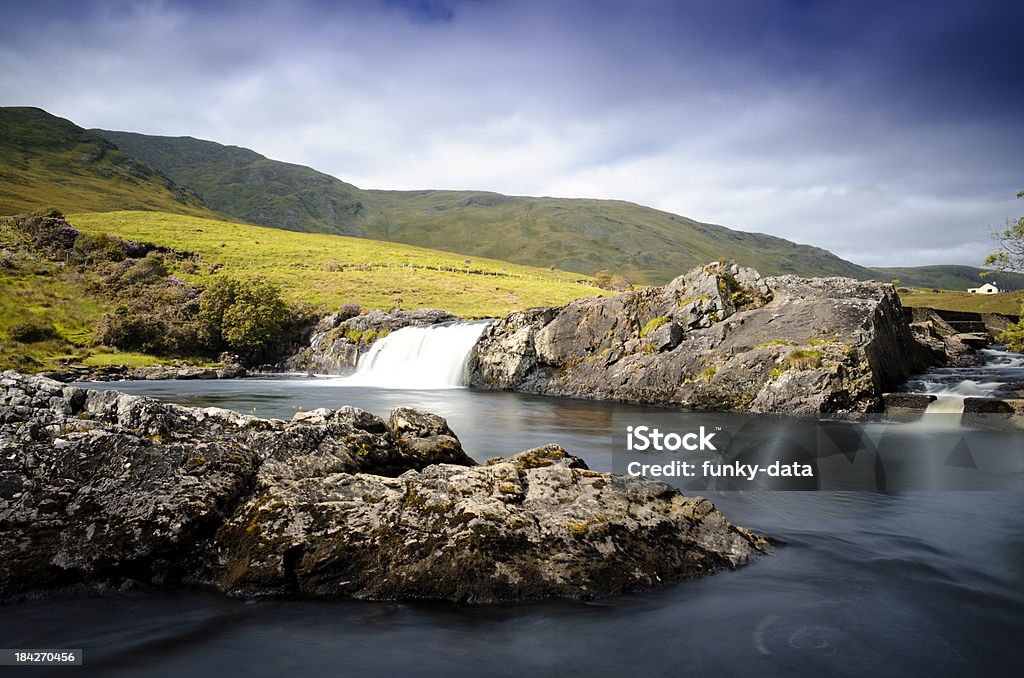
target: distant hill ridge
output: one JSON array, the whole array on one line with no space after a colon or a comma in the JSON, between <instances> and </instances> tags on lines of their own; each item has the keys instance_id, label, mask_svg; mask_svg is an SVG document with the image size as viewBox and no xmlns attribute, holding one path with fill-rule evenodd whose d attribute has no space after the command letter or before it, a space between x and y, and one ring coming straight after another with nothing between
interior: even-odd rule
<instances>
[{"instance_id":1,"label":"distant hill ridge","mask_svg":"<svg viewBox=\"0 0 1024 678\"><path fill-rule=\"evenodd\" d=\"M867 268L842 259L827 250L763 234L738 231L623 201L510 196L492 192L432 190L410 191L365 190L308 167L271 160L251 150L187 137L159 137L127 132L96 130L124 151L158 168L204 197L211 207L227 215L253 223L301 231L335 233L404 243L534 265L551 266L592 275L603 268L645 283L662 283L693 266L720 258L734 259L768 274L833 275L888 281L898 277L904 285L963 290L981 284L980 268L957 266ZM1006 290L1024 289L1024 275L1002 274L990 280Z\"/></svg>"},{"instance_id":2,"label":"distant hill ridge","mask_svg":"<svg viewBox=\"0 0 1024 678\"><path fill-rule=\"evenodd\" d=\"M88 131L38 108L0 108L0 215L53 206L68 212L138 209L223 218L296 231L349 235L592 275L603 269L640 283L662 283L698 264L730 258L768 274L833 275L889 281L897 277L903 285L963 290L981 284L980 269L962 266L871 269L842 259L826 250L763 234L738 231L623 201L512 196L490 192L433 190L411 191L366 190L305 166L271 160L252 150L188 137L164 137L99 130ZM1024 288L1024 276L1010 274L990 278L1004 290Z\"/></svg>"},{"instance_id":3,"label":"distant hill ridge","mask_svg":"<svg viewBox=\"0 0 1024 678\"><path fill-rule=\"evenodd\" d=\"M185 137L158 137L133 133L95 130L125 152L158 169L203 197L205 202L220 213L249 222L300 231L334 233L409 244L532 265L547 266L589 274L605 269L639 282L661 283L696 265L721 258L731 258L769 274L840 275L866 279L875 273L814 246L800 245L770 235L741 232L623 201L509 196L491 192L430 190L416 191L365 190L307 167L270 160L253 151Z\"/></svg>"}]
</instances>

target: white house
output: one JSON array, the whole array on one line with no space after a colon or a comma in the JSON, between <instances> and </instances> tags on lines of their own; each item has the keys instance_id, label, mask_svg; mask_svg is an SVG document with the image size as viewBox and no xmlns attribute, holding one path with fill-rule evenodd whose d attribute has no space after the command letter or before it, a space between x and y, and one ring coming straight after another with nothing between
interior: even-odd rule
<instances>
[{"instance_id":1,"label":"white house","mask_svg":"<svg viewBox=\"0 0 1024 678\"><path fill-rule=\"evenodd\" d=\"M970 293L985 294L995 294L1000 292L997 286L991 283L986 283L980 287L974 288L969 288L968 291Z\"/></svg>"}]
</instances>

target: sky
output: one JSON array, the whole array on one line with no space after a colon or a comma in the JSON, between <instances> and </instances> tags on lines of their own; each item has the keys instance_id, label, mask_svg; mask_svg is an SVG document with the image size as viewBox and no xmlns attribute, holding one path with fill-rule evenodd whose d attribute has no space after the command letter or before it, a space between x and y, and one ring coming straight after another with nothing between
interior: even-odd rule
<instances>
[{"instance_id":1,"label":"sky","mask_svg":"<svg viewBox=\"0 0 1024 678\"><path fill-rule=\"evenodd\" d=\"M509 194L622 199L740 230L766 233L825 248L864 266L904 266L946 263L979 265L993 248L989 230L1024 212L1024 201L1014 197L1024 186L1024 81L1021 36L1024 32L1024 3L1019 0L563 0L384 0L249 2L0 1L0 105L34 105L86 127L203 138L250 148L274 159L307 165L364 188L491 190Z\"/></svg>"}]
</instances>

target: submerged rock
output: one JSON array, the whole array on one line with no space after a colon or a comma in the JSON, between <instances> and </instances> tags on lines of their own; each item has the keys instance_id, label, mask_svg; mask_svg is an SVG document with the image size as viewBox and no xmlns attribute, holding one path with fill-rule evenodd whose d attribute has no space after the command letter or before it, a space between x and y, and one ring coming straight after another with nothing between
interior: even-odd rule
<instances>
[{"instance_id":1,"label":"submerged rock","mask_svg":"<svg viewBox=\"0 0 1024 678\"><path fill-rule=\"evenodd\" d=\"M111 391L90 391L36 376L5 372L0 380L0 586L0 598L94 585L202 583L244 595L291 595L385 599L422 598L480 602L552 597L586 598L646 588L739 565L766 546L765 540L729 523L708 501L684 496L663 483L588 471L582 461L553 445L476 465L442 417L409 408L396 408L387 420L353 407L300 412L289 421L261 419L216 408L190 408Z\"/></svg>"},{"instance_id":2,"label":"submerged rock","mask_svg":"<svg viewBox=\"0 0 1024 678\"><path fill-rule=\"evenodd\" d=\"M470 359L470 382L473 387L706 408L786 413L870 411L882 408L881 394L930 363L929 351L914 339L893 286L841 278L804 279L793 276L762 278L756 271L733 264L718 263L693 270L665 285L608 297L580 299L558 308L529 309L496 321L485 330Z\"/></svg>"}]
</instances>

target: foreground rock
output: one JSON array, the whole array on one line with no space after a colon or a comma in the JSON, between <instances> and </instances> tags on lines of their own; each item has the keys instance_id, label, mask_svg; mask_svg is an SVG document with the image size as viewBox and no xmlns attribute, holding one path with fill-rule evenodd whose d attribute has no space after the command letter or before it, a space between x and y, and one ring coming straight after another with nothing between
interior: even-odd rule
<instances>
[{"instance_id":1,"label":"foreground rock","mask_svg":"<svg viewBox=\"0 0 1024 678\"><path fill-rule=\"evenodd\" d=\"M317 374L347 374L355 368L359 355L377 339L404 327L428 325L456 321L457 317L447 311L423 308L412 311L389 311L373 310L357 316L343 311L326 316L311 330L308 345L288 358L284 364L284 370Z\"/></svg>"},{"instance_id":2,"label":"foreground rock","mask_svg":"<svg viewBox=\"0 0 1024 678\"><path fill-rule=\"evenodd\" d=\"M705 499L687 498L661 483L588 471L583 463L553 445L477 466L441 417L407 408L396 408L386 420L352 407L299 413L291 421L265 420L214 408L188 408L119 393L88 391L39 377L5 372L0 385L0 599L71 588L132 582L212 584L229 593L391 599L420 598L480 602L556 596L583 598L641 589L742 564L765 546L765 540L731 524Z\"/></svg>"},{"instance_id":3,"label":"foreground rock","mask_svg":"<svg viewBox=\"0 0 1024 678\"><path fill-rule=\"evenodd\" d=\"M513 390L556 395L763 412L793 413L872 411L882 408L881 394L932 363L929 351L914 339L894 289L887 285L842 278L805 279L789 276L764 279L753 269L720 263L696 269L666 285L609 297L579 299L559 308L540 308L512 314L487 327L470 360L471 385L478 388Z\"/></svg>"}]
</instances>

